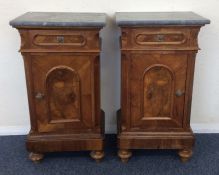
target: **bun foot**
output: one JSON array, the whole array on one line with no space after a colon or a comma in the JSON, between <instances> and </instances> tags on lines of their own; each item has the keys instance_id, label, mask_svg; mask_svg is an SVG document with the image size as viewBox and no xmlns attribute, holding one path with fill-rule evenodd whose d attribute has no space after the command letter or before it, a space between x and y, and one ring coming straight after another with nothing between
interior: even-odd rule
<instances>
[{"instance_id":1,"label":"bun foot","mask_svg":"<svg viewBox=\"0 0 219 175\"><path fill-rule=\"evenodd\" d=\"M128 150L119 150L118 153L118 155L123 163L127 163L129 159L132 155L132 152Z\"/></svg>"},{"instance_id":2,"label":"bun foot","mask_svg":"<svg viewBox=\"0 0 219 175\"><path fill-rule=\"evenodd\" d=\"M102 161L100 160L102 160L104 156L104 152L102 151L91 151L90 156L98 163Z\"/></svg>"},{"instance_id":3,"label":"bun foot","mask_svg":"<svg viewBox=\"0 0 219 175\"><path fill-rule=\"evenodd\" d=\"M29 154L29 159L34 162L37 163L39 163L44 157L44 155L40 153L36 153L32 152Z\"/></svg>"},{"instance_id":4,"label":"bun foot","mask_svg":"<svg viewBox=\"0 0 219 175\"><path fill-rule=\"evenodd\" d=\"M183 149L179 151L178 154L179 155L182 162L184 163L188 161L191 157L193 152L192 151L191 149Z\"/></svg>"}]
</instances>

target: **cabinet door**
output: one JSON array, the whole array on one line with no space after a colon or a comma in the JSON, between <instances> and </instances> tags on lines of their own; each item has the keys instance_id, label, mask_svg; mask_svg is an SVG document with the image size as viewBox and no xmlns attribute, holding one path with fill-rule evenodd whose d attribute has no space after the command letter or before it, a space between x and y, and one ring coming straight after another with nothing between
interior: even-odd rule
<instances>
[{"instance_id":1,"label":"cabinet door","mask_svg":"<svg viewBox=\"0 0 219 175\"><path fill-rule=\"evenodd\" d=\"M54 54L50 53L48 54L36 54L31 56L32 72L34 92L35 111L37 120L38 131L41 132L54 132L52 131L62 132L86 130L88 131L94 127L94 121L95 111L93 111L94 99L94 73L93 64L95 57L90 56L86 55L76 55L56 53ZM100 75L96 75L97 77Z\"/></svg>"},{"instance_id":2,"label":"cabinet door","mask_svg":"<svg viewBox=\"0 0 219 175\"><path fill-rule=\"evenodd\" d=\"M146 54L140 53L138 54L131 54L130 59L130 103L131 127L136 129L141 128L148 129L150 130L178 128L182 128L184 112L184 107L186 84L187 56L186 54Z\"/></svg>"}]
</instances>

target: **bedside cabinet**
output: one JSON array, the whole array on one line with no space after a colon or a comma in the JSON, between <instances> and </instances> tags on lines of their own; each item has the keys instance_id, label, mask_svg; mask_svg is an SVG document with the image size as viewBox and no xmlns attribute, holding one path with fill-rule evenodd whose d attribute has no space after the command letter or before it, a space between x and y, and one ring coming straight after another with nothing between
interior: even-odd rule
<instances>
[{"instance_id":1,"label":"bedside cabinet","mask_svg":"<svg viewBox=\"0 0 219 175\"><path fill-rule=\"evenodd\" d=\"M210 21L192 12L166 12L158 13L154 12L150 13L122 13L116 13L116 24L121 27L121 111L118 112L118 146L119 150L118 155L123 162L128 161L132 154L130 149L177 149L182 161L186 161L191 157L194 144L194 136L190 126L190 116L195 59L198 49L198 34L201 26L210 23Z\"/></svg>"},{"instance_id":2,"label":"bedside cabinet","mask_svg":"<svg viewBox=\"0 0 219 175\"><path fill-rule=\"evenodd\" d=\"M98 161L104 157L103 147L104 143L104 113L100 108L100 59L99 57L101 45L99 41L99 32L105 24L105 14L97 13L83 13L29 12L11 21L9 24L18 29L21 37L21 46L20 51L24 59L29 105L31 128L26 144L27 149L30 153L29 158L34 161L38 161L43 158L43 154L47 152L66 151L76 151L87 150L91 151L91 157Z\"/></svg>"}]
</instances>

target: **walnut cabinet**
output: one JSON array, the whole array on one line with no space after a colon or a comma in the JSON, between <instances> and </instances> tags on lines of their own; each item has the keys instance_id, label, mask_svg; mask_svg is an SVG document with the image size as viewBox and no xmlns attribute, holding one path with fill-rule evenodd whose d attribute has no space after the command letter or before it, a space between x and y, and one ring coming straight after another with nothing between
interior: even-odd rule
<instances>
[{"instance_id":1,"label":"walnut cabinet","mask_svg":"<svg viewBox=\"0 0 219 175\"><path fill-rule=\"evenodd\" d=\"M36 13L27 13L10 22L12 26L18 29L21 37L21 46L20 51L23 57L24 61L30 113L31 129L28 135L26 145L27 149L30 153L30 159L37 162L43 158L43 154L47 152L66 151L74 151L87 150L91 151L91 157L98 161L103 158L104 154L103 150L104 142L104 113L100 108L100 50L101 46L99 34L100 30L105 24L105 14L93 14L63 13Z\"/></svg>"},{"instance_id":2,"label":"walnut cabinet","mask_svg":"<svg viewBox=\"0 0 219 175\"><path fill-rule=\"evenodd\" d=\"M185 161L192 155L192 148L194 145L194 136L190 124L190 116L195 59L198 48L198 34L201 26L208 23L210 21L191 12L167 13L116 13L116 21L121 29L121 100L121 109L118 113L118 156L124 161L128 161L132 154L131 149L177 149L182 160Z\"/></svg>"}]
</instances>

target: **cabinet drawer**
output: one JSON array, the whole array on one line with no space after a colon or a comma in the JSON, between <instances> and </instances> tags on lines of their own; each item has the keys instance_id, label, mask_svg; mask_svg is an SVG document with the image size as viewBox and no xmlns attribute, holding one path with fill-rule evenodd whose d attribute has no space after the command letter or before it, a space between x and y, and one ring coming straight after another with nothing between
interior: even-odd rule
<instances>
[{"instance_id":1,"label":"cabinet drawer","mask_svg":"<svg viewBox=\"0 0 219 175\"><path fill-rule=\"evenodd\" d=\"M136 28L126 28L122 29L122 33L121 38L122 49L146 50L158 50L173 49L171 50L180 49L193 49L198 47L197 42L197 36L199 29L196 27L144 27L140 27Z\"/></svg>"},{"instance_id":2,"label":"cabinet drawer","mask_svg":"<svg viewBox=\"0 0 219 175\"><path fill-rule=\"evenodd\" d=\"M86 50L86 51L93 50L99 50L100 47L99 42L99 31L96 29L59 29L61 30L56 29L50 30L52 29L44 30L40 29L38 30L34 30L36 29L26 31L25 29L24 29L20 31L22 40L22 44L21 49L36 49L40 52L41 51L56 51L56 52L64 50L64 51L71 50L75 51Z\"/></svg>"}]
</instances>

